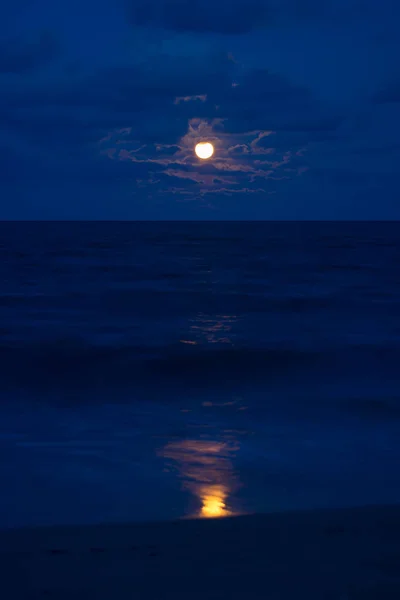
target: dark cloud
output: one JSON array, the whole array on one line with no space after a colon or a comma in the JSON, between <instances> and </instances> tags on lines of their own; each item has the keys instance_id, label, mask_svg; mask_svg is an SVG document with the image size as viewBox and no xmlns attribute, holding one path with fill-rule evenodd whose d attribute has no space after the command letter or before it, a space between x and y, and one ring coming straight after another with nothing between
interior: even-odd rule
<instances>
[{"instance_id":1,"label":"dark cloud","mask_svg":"<svg viewBox=\"0 0 400 600\"><path fill-rule=\"evenodd\" d=\"M130 23L135 26L155 27L181 33L195 33L244 34L262 28L284 23L325 20L331 22L358 22L369 16L377 14L378 19L383 8L396 10L396 0L385 0L379 5L373 0L210 0L125 0L126 11Z\"/></svg>"},{"instance_id":2,"label":"dark cloud","mask_svg":"<svg viewBox=\"0 0 400 600\"><path fill-rule=\"evenodd\" d=\"M19 39L10 39L0 41L0 74L25 74L35 70L44 66L56 58L60 53L60 46L57 39L50 32L43 32L37 38L32 41L28 41Z\"/></svg>"},{"instance_id":3,"label":"dark cloud","mask_svg":"<svg viewBox=\"0 0 400 600\"><path fill-rule=\"evenodd\" d=\"M229 0L219 0L210 3L202 0L126 0L128 18L133 25L158 27L179 32L203 33L242 34L250 31L264 23L269 11L268 2L261 0L237 0L233 2Z\"/></svg>"},{"instance_id":4,"label":"dark cloud","mask_svg":"<svg viewBox=\"0 0 400 600\"><path fill-rule=\"evenodd\" d=\"M0 99L1 114L0 119L2 126L43 143L58 140L63 143L76 142L94 142L110 131L130 127L130 132L123 141L135 140L150 144L175 144L187 131L188 119L195 116L212 118L215 109L205 102L176 102L177 97L194 97L211 89L216 93L230 86L232 63L226 56L213 56L211 64L206 60L176 59L161 56L159 60L150 60L132 67L103 69L91 76L68 81L61 84L56 81L38 85L29 85L14 87L4 91Z\"/></svg>"},{"instance_id":5,"label":"dark cloud","mask_svg":"<svg viewBox=\"0 0 400 600\"><path fill-rule=\"evenodd\" d=\"M232 133L239 133L247 131L264 130L287 132L311 132L315 133L332 132L336 130L342 121L340 115L329 114L324 106L318 102L309 89L292 83L287 79L266 69L254 69L237 78L239 84L234 87L225 88L217 99L210 95L220 107L217 114L223 120L217 128L221 131L227 130Z\"/></svg>"},{"instance_id":6,"label":"dark cloud","mask_svg":"<svg viewBox=\"0 0 400 600\"><path fill-rule=\"evenodd\" d=\"M400 103L400 79L392 83L375 93L373 97L373 101L377 104Z\"/></svg>"},{"instance_id":7,"label":"dark cloud","mask_svg":"<svg viewBox=\"0 0 400 600\"><path fill-rule=\"evenodd\" d=\"M269 135L257 140L256 144L257 148L267 149L272 148L279 151L283 151L289 148L301 148L313 143L319 143L336 140L336 136L337 126L333 130L322 130L320 131L312 129L303 131L298 131L295 129L292 131L274 131Z\"/></svg>"}]
</instances>

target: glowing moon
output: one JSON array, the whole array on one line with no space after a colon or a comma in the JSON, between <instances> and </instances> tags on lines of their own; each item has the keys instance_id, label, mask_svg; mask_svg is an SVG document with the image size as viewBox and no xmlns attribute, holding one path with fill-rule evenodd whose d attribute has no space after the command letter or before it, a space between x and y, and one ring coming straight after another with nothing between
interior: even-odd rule
<instances>
[{"instance_id":1,"label":"glowing moon","mask_svg":"<svg viewBox=\"0 0 400 600\"><path fill-rule=\"evenodd\" d=\"M208 142L201 142L203 143L198 143L195 148L195 152L197 156L201 159L205 160L210 158L213 154L214 152L214 148L212 144Z\"/></svg>"}]
</instances>

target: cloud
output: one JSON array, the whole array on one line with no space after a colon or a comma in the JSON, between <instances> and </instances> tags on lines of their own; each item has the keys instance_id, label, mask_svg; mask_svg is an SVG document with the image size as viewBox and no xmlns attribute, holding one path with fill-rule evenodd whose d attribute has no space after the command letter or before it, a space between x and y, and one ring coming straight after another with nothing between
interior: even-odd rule
<instances>
[{"instance_id":1,"label":"cloud","mask_svg":"<svg viewBox=\"0 0 400 600\"><path fill-rule=\"evenodd\" d=\"M283 24L304 22L358 23L368 18L382 19L382 13L389 14L397 9L397 0L383 0L379 5L373 0L234 0L182 0L125 0L126 12L129 21L132 25L159 28L179 33L238 35L246 34L255 30Z\"/></svg>"},{"instance_id":2,"label":"cloud","mask_svg":"<svg viewBox=\"0 0 400 600\"><path fill-rule=\"evenodd\" d=\"M227 129L232 133L242 133L246 131L266 130L284 132L309 132L313 134L333 132L337 129L342 120L341 115L333 114L315 98L309 89L292 83L286 78L278 74L270 72L266 69L252 69L238 76L234 87L230 86L224 89L215 100L219 107L217 113L221 121L220 131ZM210 92L209 99L214 99Z\"/></svg>"},{"instance_id":3,"label":"cloud","mask_svg":"<svg viewBox=\"0 0 400 600\"><path fill-rule=\"evenodd\" d=\"M69 181L128 182L132 189L140 189L146 186L149 194L167 195L172 192L190 198L203 198L208 195L248 193L259 194L272 189L277 182L301 175L308 167L306 159L301 153L311 143L316 144L334 135L340 122L336 115L330 115L309 90L265 69L249 69L244 71L226 54L215 54L200 58L163 56L149 59L131 66L101 69L89 76L78 76L60 81L13 86L0 100L1 109L0 125L14 141L14 147L27 148L32 155L42 157L34 169L21 159L20 175L34 180L41 176L53 180L68 178ZM203 164L194 156L193 147L202 139L213 141L216 150L214 160Z\"/></svg>"},{"instance_id":4,"label":"cloud","mask_svg":"<svg viewBox=\"0 0 400 600\"><path fill-rule=\"evenodd\" d=\"M382 89L377 92L373 95L373 101L377 104L400 103L400 79L391 83Z\"/></svg>"},{"instance_id":5,"label":"cloud","mask_svg":"<svg viewBox=\"0 0 400 600\"><path fill-rule=\"evenodd\" d=\"M251 31L264 22L268 9L267 3L262 0L238 0L234 2L227 0L220 0L210 3L200 0L189 1L183 0L127 0L126 5L128 18L132 25L157 27L178 32L203 33L241 34Z\"/></svg>"},{"instance_id":6,"label":"cloud","mask_svg":"<svg viewBox=\"0 0 400 600\"><path fill-rule=\"evenodd\" d=\"M361 197L364 189L394 188L399 157L399 88L396 69L399 42L393 31L399 10L398 0L269 0L122 0L114 5L74 0L62 12L49 10L48 2L30 4L30 12L20 10L24 0L15 0L0 40L0 180L28 195L50 184L49 200L60 187L64 190L97 190L105 199L105 189L114 194L111 208L104 198L103 215L118 202L134 210L140 203L148 208L165 205L167 214L177 202L195 207L223 207L227 216L233 205L247 211L252 202L255 217L265 207L282 203L281 216L290 204L296 216L296 202L316 206L327 193L331 202L344 205L353 193ZM56 29L62 24L63 56L56 69L48 68L61 52L56 38L48 34L24 39L22 32L34 27ZM193 153L196 142L208 139L215 145L214 157L204 164ZM22 37L4 41L4 33L15 21ZM102 35L101 19L110 24L107 36ZM394 82L382 88L369 103L374 90L389 80ZM66 71L66 65L79 60L79 69ZM98 201L87 199L96 214ZM120 9L125 1L127 13ZM119 199L122 189L126 200Z\"/></svg>"},{"instance_id":7,"label":"cloud","mask_svg":"<svg viewBox=\"0 0 400 600\"><path fill-rule=\"evenodd\" d=\"M0 74L27 74L46 65L60 55L60 46L57 39L50 32L42 32L38 38L30 41L18 39L11 39L0 41Z\"/></svg>"},{"instance_id":8,"label":"cloud","mask_svg":"<svg viewBox=\"0 0 400 600\"><path fill-rule=\"evenodd\" d=\"M211 89L216 93L231 85L231 72L233 64L226 56L217 55L203 59L176 58L165 56L157 60L150 59L134 66L100 69L93 75L53 81L15 85L5 88L0 98L0 124L6 129L42 145L59 143L63 145L90 143L97 141L112 131L128 128L130 138L140 143L173 145L186 133L189 119L194 116L212 118L216 111L211 102L204 101L204 93ZM125 141L129 141L125 134Z\"/></svg>"},{"instance_id":9,"label":"cloud","mask_svg":"<svg viewBox=\"0 0 400 600\"><path fill-rule=\"evenodd\" d=\"M297 196L296 187L306 196L308 188L316 199L330 188L361 196L366 188L389 189L395 185L392 175L397 168L397 140L400 133L393 125L396 120L396 106L389 115L387 105L372 104L359 122L326 105L307 87L293 82L287 77L263 68L246 68L237 64L226 55L218 53L200 57L158 56L127 66L101 68L86 76L81 72L58 80L17 78L0 97L0 138L3 180L14 183L20 181L34 189L45 181L55 186L96 186L100 191L118 189L120 206L129 197L133 207L146 204L147 211L161 204L192 203L196 212L199 206L230 211L228 201L253 210L256 217L260 206L275 202L278 197L292 203L292 216ZM193 151L196 141L209 140L215 144L215 155L211 161L203 163L196 158Z\"/></svg>"}]
</instances>

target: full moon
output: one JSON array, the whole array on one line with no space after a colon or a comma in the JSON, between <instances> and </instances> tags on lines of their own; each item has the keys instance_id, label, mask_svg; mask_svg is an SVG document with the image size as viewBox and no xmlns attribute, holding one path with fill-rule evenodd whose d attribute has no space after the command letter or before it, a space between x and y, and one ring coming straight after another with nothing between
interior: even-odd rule
<instances>
[{"instance_id":1,"label":"full moon","mask_svg":"<svg viewBox=\"0 0 400 600\"><path fill-rule=\"evenodd\" d=\"M201 142L203 143L198 143L195 148L195 152L198 157L203 160L208 159L212 156L214 152L214 148L212 144L208 142Z\"/></svg>"}]
</instances>

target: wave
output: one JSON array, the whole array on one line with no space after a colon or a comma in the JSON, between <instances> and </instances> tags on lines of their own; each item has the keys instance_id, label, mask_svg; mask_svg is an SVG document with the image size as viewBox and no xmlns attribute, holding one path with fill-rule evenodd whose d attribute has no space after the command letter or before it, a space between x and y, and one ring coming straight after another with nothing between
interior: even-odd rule
<instances>
[{"instance_id":1,"label":"wave","mask_svg":"<svg viewBox=\"0 0 400 600\"><path fill-rule=\"evenodd\" d=\"M211 298L205 283L195 281L188 283L184 289L175 289L180 276L173 273L167 273L162 276L129 282L124 282L126 289L113 289L104 293L95 289L84 292L80 290L65 290L61 293L50 295L38 295L35 291L17 294L0 294L0 321L6 322L7 314L12 311L17 324L21 323L29 327L32 313L46 325L47 315L61 323L74 318L83 321L94 316L105 321L117 315L123 315L130 319L139 319L145 317L163 316L166 320L184 316L188 318L203 311L204 306L210 306L214 314L236 314L251 313L264 314L268 312L279 314L290 314L294 313L309 314L328 312L349 305L349 300L337 298L328 294L316 294L312 296L292 295L275 297L263 293L263 284L247 286L245 294L227 285Z\"/></svg>"},{"instance_id":2,"label":"wave","mask_svg":"<svg viewBox=\"0 0 400 600\"><path fill-rule=\"evenodd\" d=\"M89 343L79 339L62 339L49 342L0 344L0 384L3 388L12 384L20 386L94 386L99 387L129 384L132 388L136 385L160 386L172 382L203 388L218 383L264 380L270 382L275 378L289 380L296 373L304 373L313 379L328 372L358 372L367 374L369 369L396 373L400 357L400 347L379 344L363 345L348 345L342 348L306 348L286 346L256 348L242 347L223 348L218 345L194 345L178 344L155 347L148 346L98 345Z\"/></svg>"},{"instance_id":3,"label":"wave","mask_svg":"<svg viewBox=\"0 0 400 600\"><path fill-rule=\"evenodd\" d=\"M156 347L146 346L102 346L91 344L78 340L64 339L50 342L23 344L9 344L0 346L0 374L2 382L13 380L27 384L39 383L88 384L101 384L123 382L158 382L162 379L186 380L195 379L198 383L220 379L247 377L252 375L286 371L296 366L317 358L317 354L298 349L282 348L253 349L247 348L236 348L228 349L180 344Z\"/></svg>"}]
</instances>

